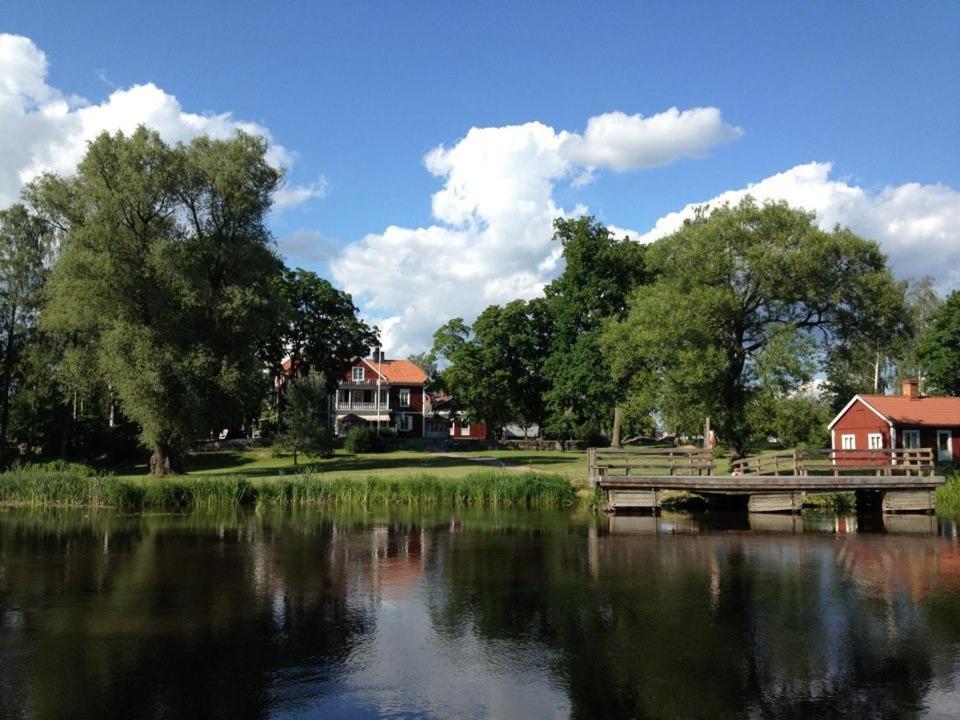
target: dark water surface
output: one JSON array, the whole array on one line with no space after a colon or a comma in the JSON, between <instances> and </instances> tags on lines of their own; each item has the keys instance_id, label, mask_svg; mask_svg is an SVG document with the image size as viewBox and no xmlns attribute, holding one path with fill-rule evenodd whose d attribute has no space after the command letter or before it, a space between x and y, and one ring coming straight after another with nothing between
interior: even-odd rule
<instances>
[{"instance_id":1,"label":"dark water surface","mask_svg":"<svg viewBox=\"0 0 960 720\"><path fill-rule=\"evenodd\" d=\"M337 513L310 511L215 515L149 515L0 509L0 717L205 717L681 718L960 718L960 552L956 525L927 517L899 518L868 529L851 518L746 516L601 518L542 513L455 512Z\"/></svg>"}]
</instances>

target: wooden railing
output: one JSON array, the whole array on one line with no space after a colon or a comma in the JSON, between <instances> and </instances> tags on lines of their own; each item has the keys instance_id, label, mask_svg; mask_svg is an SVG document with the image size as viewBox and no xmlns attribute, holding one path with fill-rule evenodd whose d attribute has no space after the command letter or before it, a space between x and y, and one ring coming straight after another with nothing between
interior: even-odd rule
<instances>
[{"instance_id":1,"label":"wooden railing","mask_svg":"<svg viewBox=\"0 0 960 720\"><path fill-rule=\"evenodd\" d=\"M822 475L860 474L881 475L935 475L934 451L930 448L885 448L855 450L809 449L752 456L731 462L731 474L746 476Z\"/></svg>"},{"instance_id":2,"label":"wooden railing","mask_svg":"<svg viewBox=\"0 0 960 720\"><path fill-rule=\"evenodd\" d=\"M689 450L670 448L588 448L588 481L592 487L604 477L629 476L696 476L711 475L715 469L711 450Z\"/></svg>"}]
</instances>

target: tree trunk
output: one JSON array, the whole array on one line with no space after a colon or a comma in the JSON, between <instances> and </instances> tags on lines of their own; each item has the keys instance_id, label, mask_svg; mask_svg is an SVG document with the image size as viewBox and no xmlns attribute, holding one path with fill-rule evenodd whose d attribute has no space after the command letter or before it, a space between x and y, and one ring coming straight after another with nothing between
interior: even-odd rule
<instances>
[{"instance_id":1,"label":"tree trunk","mask_svg":"<svg viewBox=\"0 0 960 720\"><path fill-rule=\"evenodd\" d=\"M166 444L160 443L154 449L150 459L150 476L163 476L173 474L179 474L182 470L180 459L178 455L173 448Z\"/></svg>"},{"instance_id":2,"label":"tree trunk","mask_svg":"<svg viewBox=\"0 0 960 720\"><path fill-rule=\"evenodd\" d=\"M613 424L611 442L611 446L615 448L622 448L621 436L622 414L622 409L618 404L614 408Z\"/></svg>"}]
</instances>

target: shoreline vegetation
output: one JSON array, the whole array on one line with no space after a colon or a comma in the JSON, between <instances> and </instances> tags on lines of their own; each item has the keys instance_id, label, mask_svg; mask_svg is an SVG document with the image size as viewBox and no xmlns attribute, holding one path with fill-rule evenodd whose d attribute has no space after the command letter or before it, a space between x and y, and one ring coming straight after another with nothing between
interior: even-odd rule
<instances>
[{"instance_id":1,"label":"shoreline vegetation","mask_svg":"<svg viewBox=\"0 0 960 720\"><path fill-rule=\"evenodd\" d=\"M503 507L548 510L600 510L605 504L602 494L585 487L585 463L580 453L522 453L514 451L488 451L481 453L434 454L408 451L338 456L294 466L288 460L263 451L196 453L190 473L156 478L142 472L145 468L123 468L128 474L99 472L87 465L59 461L17 467L0 474L0 505L108 507L130 511L159 510L191 510L232 507L311 506L378 508L400 505L415 507ZM960 472L946 470L947 484L937 490L937 514L960 518ZM804 508L841 513L856 511L853 493L808 494ZM664 500L664 507L675 511L698 510L708 507L702 498L678 491Z\"/></svg>"},{"instance_id":2,"label":"shoreline vegetation","mask_svg":"<svg viewBox=\"0 0 960 720\"><path fill-rule=\"evenodd\" d=\"M224 507L255 507L263 505L383 507L391 505L463 507L473 506L569 509L592 507L593 495L581 491L565 477L531 472L507 472L484 469L459 477L442 478L424 474L395 477L332 477L309 471L269 478L249 478L242 475L182 475L161 477L136 477L95 474L83 465L53 465L20 468L0 475L0 505L111 507L135 511L153 509L191 510Z\"/></svg>"}]
</instances>

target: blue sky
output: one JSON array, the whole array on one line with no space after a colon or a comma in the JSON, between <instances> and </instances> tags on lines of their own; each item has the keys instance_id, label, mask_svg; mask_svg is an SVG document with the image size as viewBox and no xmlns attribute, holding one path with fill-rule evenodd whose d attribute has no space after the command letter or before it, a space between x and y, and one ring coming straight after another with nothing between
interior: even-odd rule
<instances>
[{"instance_id":1,"label":"blue sky","mask_svg":"<svg viewBox=\"0 0 960 720\"><path fill-rule=\"evenodd\" d=\"M610 224L645 234L666 214L810 163L832 163L794 196L793 181L781 183L785 195L882 242L905 276L928 271L908 258L916 249L948 253L960 236L942 229L960 218L960 3L528 3L419 4L415 3L46 3L14 1L0 14L0 31L26 37L47 57L46 84L66 96L81 96L90 106L105 102L113 92L152 82L188 113L221 114L260 125L295 158L288 173L292 186L326 181L327 193L273 215L273 230L293 262L314 267L353 292L373 318L396 318L392 341L397 350L416 349L445 311L469 315L510 293L487 275L472 278L468 267L440 280L432 302L416 300L435 291L424 285L413 295L350 281L367 262L375 273L414 273L418 266L455 261L425 250L423 238L361 241L390 227L456 232L461 227L431 210L431 197L459 172L480 172L450 159L450 175L428 173L423 157L435 147L455 148L471 128L501 128L536 121L559 132L583 133L589 118L616 111L651 116L671 109L716 108L726 127L743 131L660 167L637 162L625 172L601 165L583 185L581 167L550 174L548 196L567 213L584 206ZM537 238L513 251L505 242L457 236L456 242L514 262L509 288L526 297L558 270ZM960 260L946 258L932 268L942 289L952 289L960 280ZM901 247L897 229L913 219L914 228L936 228ZM376 258L389 253L409 261L376 266ZM847 188L859 191L856 210L847 210ZM338 251L347 253L334 268L322 259ZM496 137L478 157L501 151ZM463 193L485 193L474 180ZM491 221L482 211L468 223ZM300 230L300 244L283 242ZM502 176L482 180L504 185Z\"/></svg>"}]
</instances>

